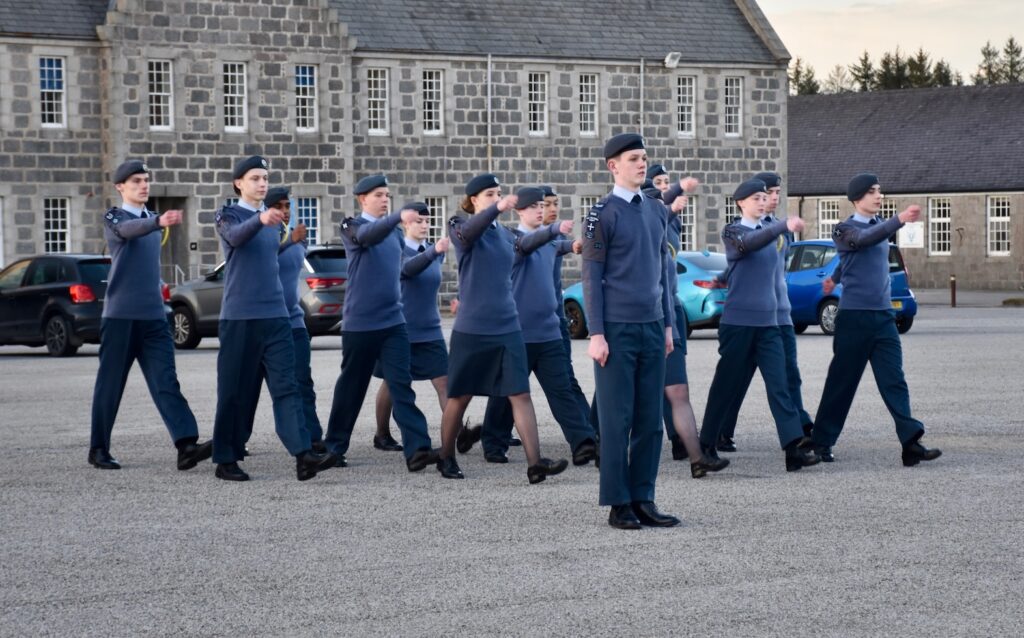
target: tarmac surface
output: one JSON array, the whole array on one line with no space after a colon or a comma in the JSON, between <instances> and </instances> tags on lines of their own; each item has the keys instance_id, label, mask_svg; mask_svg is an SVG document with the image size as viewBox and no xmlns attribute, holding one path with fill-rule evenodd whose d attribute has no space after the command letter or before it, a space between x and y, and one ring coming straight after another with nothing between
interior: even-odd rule
<instances>
[{"instance_id":1,"label":"tarmac surface","mask_svg":"<svg viewBox=\"0 0 1024 638\"><path fill-rule=\"evenodd\" d=\"M209 462L185 473L174 469L175 452L136 368L132 373L114 432L112 452L125 469L105 472L87 466L90 403L97 363L95 345L68 359L50 359L42 349L0 347L0 429L5 443L0 475L0 635L252 635L426 635L1019 636L1024 610L1024 413L1021 409L1024 309L923 307L911 331L904 336L905 366L916 416L929 428L924 442L945 452L938 461L904 469L892 422L869 375L865 375L833 463L786 473L760 379L756 377L741 414L732 466L698 481L664 446L656 500L661 509L685 519L680 529L620 531L606 525L607 509L597 507L597 469L575 467L534 487L527 484L521 447L504 466L484 464L479 446L459 459L468 480L446 482L431 468L418 474L407 473L401 455L372 449L374 382L357 424L347 468L331 470L304 484L295 481L294 464L274 435L268 394L263 394L246 469L255 480L237 485L215 479ZM178 353L179 377L206 439L215 409L217 340L207 340L195 351ZM831 354L829 340L814 326L798 339L806 405L814 414ZM717 358L714 330L696 332L688 345L691 392L699 420ZM314 338L313 364L320 417L325 423L341 358L338 337ZM569 456L569 451L540 394L535 394L545 456ZM440 412L428 383L415 386L436 438ZM575 341L574 362L586 393L594 387L583 341ZM478 422L485 402L476 399L468 414Z\"/></svg>"}]
</instances>

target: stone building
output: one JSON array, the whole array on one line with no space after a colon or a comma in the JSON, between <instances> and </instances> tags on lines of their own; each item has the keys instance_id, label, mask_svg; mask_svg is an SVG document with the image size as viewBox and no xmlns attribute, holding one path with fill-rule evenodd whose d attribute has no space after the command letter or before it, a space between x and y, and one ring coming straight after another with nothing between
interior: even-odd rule
<instances>
[{"instance_id":1,"label":"stone building","mask_svg":"<svg viewBox=\"0 0 1024 638\"><path fill-rule=\"evenodd\" d=\"M297 215L322 243L335 237L339 221L353 212L352 184L372 171L390 175L395 203L424 198L434 210L434 233L444 233L444 219L457 210L463 185L476 172L495 171L508 187L549 182L560 194L564 215L577 218L611 187L600 151L604 138L633 129L646 134L651 159L666 164L674 174L694 174L705 183L686 214L685 246L716 249L730 191L750 173L766 169L786 172L787 52L755 3L749 0L678 0L658 3L630 0L607 4L527 1L495 4L484 11L479 3L388 0L372 3L337 0L263 0L258 2L175 0L0 0L0 261L44 251L103 251L100 215L116 198L108 176L127 157L144 159L154 171L153 206L185 209L187 222L174 230L164 249L165 277L172 281L197 275L221 259L212 222L215 209L231 196L230 167L241 156L260 152L272 160L272 181L292 185ZM579 263L568 259L569 280Z\"/></svg>"},{"instance_id":2,"label":"stone building","mask_svg":"<svg viewBox=\"0 0 1024 638\"><path fill-rule=\"evenodd\" d=\"M998 86L956 87L792 97L789 102L789 139L788 212L799 214L807 222L804 238L830 237L834 224L852 214L853 206L845 197L847 180L864 170L877 174L885 197L882 214L889 217L912 203L923 208L920 246L900 246L915 288L948 287L950 276L955 276L959 287L970 289L1024 289L1024 119L1020 105L1024 104L1024 84Z\"/></svg>"}]
</instances>

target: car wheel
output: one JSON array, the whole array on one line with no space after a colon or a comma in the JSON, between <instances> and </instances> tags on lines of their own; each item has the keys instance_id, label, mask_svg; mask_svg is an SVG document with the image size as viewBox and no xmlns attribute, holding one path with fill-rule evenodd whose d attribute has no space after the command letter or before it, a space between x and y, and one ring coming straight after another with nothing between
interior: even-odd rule
<instances>
[{"instance_id":1,"label":"car wheel","mask_svg":"<svg viewBox=\"0 0 1024 638\"><path fill-rule=\"evenodd\" d=\"M904 334L908 332L912 327L914 318L909 316L898 316L896 319L896 324L899 334Z\"/></svg>"},{"instance_id":2,"label":"car wheel","mask_svg":"<svg viewBox=\"0 0 1024 638\"><path fill-rule=\"evenodd\" d=\"M565 303L565 313L568 323L568 327L570 335L573 339L582 339L588 337L588 331L584 314L582 309L577 302L570 300Z\"/></svg>"},{"instance_id":3,"label":"car wheel","mask_svg":"<svg viewBox=\"0 0 1024 638\"><path fill-rule=\"evenodd\" d=\"M73 355L77 352L78 347L72 343L71 334L71 328L67 319L63 316L58 314L49 318L44 327L44 336L46 347L50 355L57 357L65 357Z\"/></svg>"},{"instance_id":4,"label":"car wheel","mask_svg":"<svg viewBox=\"0 0 1024 638\"><path fill-rule=\"evenodd\" d=\"M797 334L802 334L808 329L808 324L794 324L794 332Z\"/></svg>"},{"instance_id":5,"label":"car wheel","mask_svg":"<svg viewBox=\"0 0 1024 638\"><path fill-rule=\"evenodd\" d=\"M173 308L171 321L172 335L175 347L179 349L195 349L201 340L195 324L194 316L188 308L181 306Z\"/></svg>"},{"instance_id":6,"label":"car wheel","mask_svg":"<svg viewBox=\"0 0 1024 638\"><path fill-rule=\"evenodd\" d=\"M838 312L838 302L834 299L827 299L821 305L819 309L818 316L819 324L823 332L827 335L834 335L835 331L836 320Z\"/></svg>"}]
</instances>

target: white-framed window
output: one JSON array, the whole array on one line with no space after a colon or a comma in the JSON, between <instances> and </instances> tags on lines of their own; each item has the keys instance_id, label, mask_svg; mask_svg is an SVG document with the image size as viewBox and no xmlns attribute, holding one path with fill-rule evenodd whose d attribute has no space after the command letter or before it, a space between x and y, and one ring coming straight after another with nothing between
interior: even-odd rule
<instances>
[{"instance_id":1,"label":"white-framed window","mask_svg":"<svg viewBox=\"0 0 1024 638\"><path fill-rule=\"evenodd\" d=\"M544 72L528 72L527 93L528 115L528 130L530 135L535 136L547 135L548 131L548 74Z\"/></svg>"},{"instance_id":2,"label":"white-framed window","mask_svg":"<svg viewBox=\"0 0 1024 638\"><path fill-rule=\"evenodd\" d=\"M598 132L598 106L599 84L598 73L582 73L579 77L579 132L581 136L596 136Z\"/></svg>"},{"instance_id":3,"label":"white-framed window","mask_svg":"<svg viewBox=\"0 0 1024 638\"><path fill-rule=\"evenodd\" d=\"M836 199L826 199L818 201L818 239L832 239L833 231L840 221L840 200Z\"/></svg>"},{"instance_id":4,"label":"white-framed window","mask_svg":"<svg viewBox=\"0 0 1024 638\"><path fill-rule=\"evenodd\" d=\"M897 214L897 208L896 201L891 199L883 199L878 215L884 220L888 220Z\"/></svg>"},{"instance_id":5,"label":"white-framed window","mask_svg":"<svg viewBox=\"0 0 1024 638\"><path fill-rule=\"evenodd\" d=\"M987 196L987 248L989 256L1009 256L1011 252L1011 201L1009 196Z\"/></svg>"},{"instance_id":6,"label":"white-framed window","mask_svg":"<svg viewBox=\"0 0 1024 638\"><path fill-rule=\"evenodd\" d=\"M69 210L70 206L69 198L63 197L43 198L43 244L44 252L51 253L65 253L69 251Z\"/></svg>"},{"instance_id":7,"label":"white-framed window","mask_svg":"<svg viewBox=\"0 0 1024 638\"><path fill-rule=\"evenodd\" d=\"M593 207L600 200L600 196L580 196L579 201L579 211L581 220L585 221L587 216Z\"/></svg>"},{"instance_id":8,"label":"white-framed window","mask_svg":"<svg viewBox=\"0 0 1024 638\"><path fill-rule=\"evenodd\" d=\"M697 250L696 232L696 220L697 196L693 195L688 196L687 205L680 214L681 227L680 236L680 246L682 251L693 251Z\"/></svg>"},{"instance_id":9,"label":"white-framed window","mask_svg":"<svg viewBox=\"0 0 1024 638\"><path fill-rule=\"evenodd\" d=\"M319 243L319 229L320 213L319 198L315 197L298 197L295 201L296 224L300 223L305 225L307 230L307 240L310 245L314 245Z\"/></svg>"},{"instance_id":10,"label":"white-framed window","mask_svg":"<svg viewBox=\"0 0 1024 638\"><path fill-rule=\"evenodd\" d=\"M173 126L173 105L172 64L170 60L164 60L155 59L147 61L148 110L149 130L171 130Z\"/></svg>"},{"instance_id":11,"label":"white-framed window","mask_svg":"<svg viewBox=\"0 0 1024 638\"><path fill-rule=\"evenodd\" d=\"M368 68L367 73L367 120L369 133L376 135L387 135L389 131L389 71L385 68Z\"/></svg>"},{"instance_id":12,"label":"white-framed window","mask_svg":"<svg viewBox=\"0 0 1024 638\"><path fill-rule=\"evenodd\" d=\"M40 125L45 128L62 128L66 126L66 115L67 107L66 102L65 59L60 57L40 57L39 62L40 92Z\"/></svg>"},{"instance_id":13,"label":"white-framed window","mask_svg":"<svg viewBox=\"0 0 1024 638\"><path fill-rule=\"evenodd\" d=\"M951 199L943 197L928 199L928 218L927 222L928 238L928 249L929 255L951 255L951 236L952 232L951 215Z\"/></svg>"},{"instance_id":14,"label":"white-framed window","mask_svg":"<svg viewBox=\"0 0 1024 638\"><path fill-rule=\"evenodd\" d=\"M436 243L443 235L444 227L447 214L447 201L445 197L441 196L424 197L424 202L427 206L429 210L429 230L427 240Z\"/></svg>"},{"instance_id":15,"label":"white-framed window","mask_svg":"<svg viewBox=\"0 0 1024 638\"><path fill-rule=\"evenodd\" d=\"M222 77L223 87L224 130L228 132L245 132L247 125L247 87L246 64L238 62L225 62L223 66L223 73Z\"/></svg>"},{"instance_id":16,"label":"white-framed window","mask_svg":"<svg viewBox=\"0 0 1024 638\"><path fill-rule=\"evenodd\" d=\"M742 130L743 77L725 77L724 82L724 99L723 103L724 127L725 136L741 136Z\"/></svg>"},{"instance_id":17,"label":"white-framed window","mask_svg":"<svg viewBox=\"0 0 1024 638\"><path fill-rule=\"evenodd\" d=\"M302 132L311 132L317 130L318 115L317 100L317 67L313 65L296 65L295 72L296 130Z\"/></svg>"},{"instance_id":18,"label":"white-framed window","mask_svg":"<svg viewBox=\"0 0 1024 638\"><path fill-rule=\"evenodd\" d=\"M444 100L444 71L439 69L424 69L422 75L422 124L424 134L435 135L443 135L444 112L443 108Z\"/></svg>"},{"instance_id":19,"label":"white-framed window","mask_svg":"<svg viewBox=\"0 0 1024 638\"><path fill-rule=\"evenodd\" d=\"M229 207L233 206L239 202L239 198L237 197L228 197L225 201L225 206Z\"/></svg>"},{"instance_id":20,"label":"white-framed window","mask_svg":"<svg viewBox=\"0 0 1024 638\"><path fill-rule=\"evenodd\" d=\"M678 76L676 86L676 128L678 137L695 137L696 86L696 76Z\"/></svg>"},{"instance_id":21,"label":"white-framed window","mask_svg":"<svg viewBox=\"0 0 1024 638\"><path fill-rule=\"evenodd\" d=\"M724 196L724 207L723 224L729 224L743 216L739 208L736 204L732 196Z\"/></svg>"}]
</instances>

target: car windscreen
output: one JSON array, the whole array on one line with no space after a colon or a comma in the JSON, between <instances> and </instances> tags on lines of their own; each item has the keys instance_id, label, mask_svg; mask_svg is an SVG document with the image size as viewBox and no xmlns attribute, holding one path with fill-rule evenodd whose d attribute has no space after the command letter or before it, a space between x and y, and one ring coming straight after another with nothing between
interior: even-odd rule
<instances>
[{"instance_id":1,"label":"car windscreen","mask_svg":"<svg viewBox=\"0 0 1024 638\"><path fill-rule=\"evenodd\" d=\"M79 261L77 265L83 283L91 284L95 285L107 283L111 264L110 260L102 259L96 260L87 260Z\"/></svg>"},{"instance_id":2,"label":"car windscreen","mask_svg":"<svg viewBox=\"0 0 1024 638\"><path fill-rule=\"evenodd\" d=\"M706 255L698 253L696 254L688 254L684 255L685 259L697 267L707 271L724 271L727 267L727 261L724 254L714 254Z\"/></svg>"},{"instance_id":3,"label":"car windscreen","mask_svg":"<svg viewBox=\"0 0 1024 638\"><path fill-rule=\"evenodd\" d=\"M898 247L890 244L889 259L889 272L892 273L900 272L904 270L903 259Z\"/></svg>"},{"instance_id":4,"label":"car windscreen","mask_svg":"<svg viewBox=\"0 0 1024 638\"><path fill-rule=\"evenodd\" d=\"M347 270L347 263L345 251L340 249L333 249L329 250L324 250L312 251L308 253L306 258L310 266L314 272L338 272Z\"/></svg>"}]
</instances>

